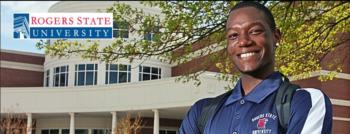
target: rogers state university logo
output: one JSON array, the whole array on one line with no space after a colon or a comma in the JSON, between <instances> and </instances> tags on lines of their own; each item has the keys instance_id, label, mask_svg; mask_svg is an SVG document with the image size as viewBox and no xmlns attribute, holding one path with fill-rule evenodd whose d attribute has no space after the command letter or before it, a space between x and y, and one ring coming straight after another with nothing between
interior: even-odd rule
<instances>
[{"instance_id":1,"label":"rogers state university logo","mask_svg":"<svg viewBox=\"0 0 350 134\"><path fill-rule=\"evenodd\" d=\"M253 129L251 134L271 134L272 132L272 128L271 130L272 125L277 123L278 121L277 116L275 114L271 113L261 113L251 119L252 123L252 125L255 125L256 129Z\"/></svg>"},{"instance_id":2,"label":"rogers state university logo","mask_svg":"<svg viewBox=\"0 0 350 134\"><path fill-rule=\"evenodd\" d=\"M13 26L13 38L16 39L113 39L113 13L14 13Z\"/></svg>"},{"instance_id":3,"label":"rogers state university logo","mask_svg":"<svg viewBox=\"0 0 350 134\"><path fill-rule=\"evenodd\" d=\"M267 121L268 123L268 118L260 118L259 120L258 118L257 127L257 128L261 129L265 129L266 127Z\"/></svg>"}]
</instances>

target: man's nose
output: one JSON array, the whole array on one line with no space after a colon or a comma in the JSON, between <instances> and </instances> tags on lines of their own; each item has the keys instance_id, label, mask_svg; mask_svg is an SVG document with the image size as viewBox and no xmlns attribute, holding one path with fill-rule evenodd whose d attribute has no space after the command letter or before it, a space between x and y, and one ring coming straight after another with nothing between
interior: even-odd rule
<instances>
[{"instance_id":1,"label":"man's nose","mask_svg":"<svg viewBox=\"0 0 350 134\"><path fill-rule=\"evenodd\" d=\"M242 34L238 37L238 41L239 47L246 47L252 45L253 41L251 39L248 34Z\"/></svg>"}]
</instances>

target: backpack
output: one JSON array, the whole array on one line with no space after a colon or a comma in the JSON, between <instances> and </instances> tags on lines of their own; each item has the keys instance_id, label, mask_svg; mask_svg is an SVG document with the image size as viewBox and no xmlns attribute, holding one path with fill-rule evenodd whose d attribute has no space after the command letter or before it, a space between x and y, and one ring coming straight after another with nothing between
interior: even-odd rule
<instances>
[{"instance_id":1,"label":"backpack","mask_svg":"<svg viewBox=\"0 0 350 134\"><path fill-rule=\"evenodd\" d=\"M275 100L275 103L279 120L279 129L280 133L286 133L286 131L288 127L288 123L290 116L290 107L292 98L295 91L300 88L300 86L290 83L288 78L282 75L282 82L279 88L278 89ZM211 118L223 104L226 100L228 96L232 93L232 90L231 90L227 92L214 98L210 98L207 105L202 109L201 113L197 119L197 126L199 129L201 134L203 134L205 127L206 124L209 118Z\"/></svg>"}]
</instances>

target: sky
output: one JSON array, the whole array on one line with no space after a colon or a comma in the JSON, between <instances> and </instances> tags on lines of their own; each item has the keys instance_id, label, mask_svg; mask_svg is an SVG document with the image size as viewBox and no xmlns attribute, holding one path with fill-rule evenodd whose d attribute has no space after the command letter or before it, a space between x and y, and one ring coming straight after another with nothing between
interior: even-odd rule
<instances>
[{"instance_id":1,"label":"sky","mask_svg":"<svg viewBox=\"0 0 350 134\"><path fill-rule=\"evenodd\" d=\"M39 50L35 45L38 40L30 39L19 40L13 38L13 14L16 13L31 13L48 12L49 7L58 1L1 1L1 49L13 50L29 52L38 53L44 53L44 50Z\"/></svg>"}]
</instances>

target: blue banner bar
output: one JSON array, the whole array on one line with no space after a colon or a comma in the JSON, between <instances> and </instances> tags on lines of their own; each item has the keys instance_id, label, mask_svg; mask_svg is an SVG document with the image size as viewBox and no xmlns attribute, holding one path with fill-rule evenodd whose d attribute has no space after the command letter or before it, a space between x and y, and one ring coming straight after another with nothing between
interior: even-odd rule
<instances>
[{"instance_id":1,"label":"blue banner bar","mask_svg":"<svg viewBox=\"0 0 350 134\"><path fill-rule=\"evenodd\" d=\"M34 39L45 38L61 38L65 39L74 38L80 38L85 39L94 38L94 39L98 38L107 39L107 38L111 39L112 37L112 28L110 27L31 27L30 30L30 38Z\"/></svg>"}]
</instances>

